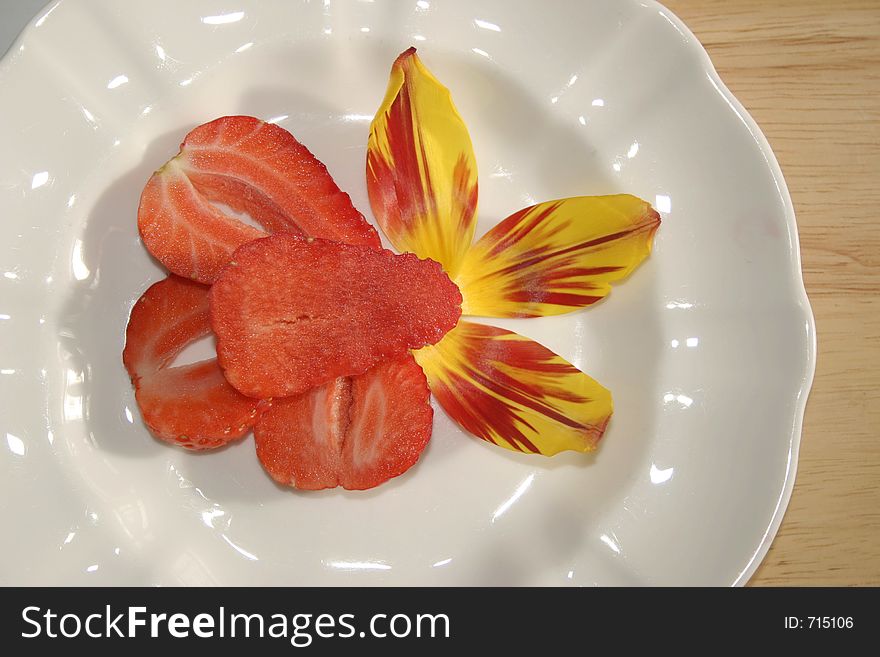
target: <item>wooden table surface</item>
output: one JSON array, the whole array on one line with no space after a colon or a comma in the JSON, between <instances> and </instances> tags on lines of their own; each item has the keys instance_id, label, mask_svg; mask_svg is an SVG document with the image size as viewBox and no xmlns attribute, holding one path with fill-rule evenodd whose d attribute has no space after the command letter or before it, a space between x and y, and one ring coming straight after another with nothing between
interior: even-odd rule
<instances>
[{"instance_id":1,"label":"wooden table surface","mask_svg":"<svg viewBox=\"0 0 880 657\"><path fill-rule=\"evenodd\" d=\"M760 125L778 158L793 199L799 230L805 282L816 320L818 340L818 368L807 407L794 492L780 531L751 585L880 585L880 272L880 0L665 0L665 4L693 30L709 53L722 79Z\"/></svg>"}]
</instances>

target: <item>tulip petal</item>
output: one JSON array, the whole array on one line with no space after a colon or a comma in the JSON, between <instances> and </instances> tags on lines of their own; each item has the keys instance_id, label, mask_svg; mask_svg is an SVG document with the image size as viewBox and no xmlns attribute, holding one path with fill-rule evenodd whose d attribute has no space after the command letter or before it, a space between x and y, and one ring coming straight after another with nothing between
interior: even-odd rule
<instances>
[{"instance_id":1,"label":"tulip petal","mask_svg":"<svg viewBox=\"0 0 880 657\"><path fill-rule=\"evenodd\" d=\"M473 239L477 201L477 168L468 131L453 105L449 91L421 63L412 47L399 56L393 65L386 96L371 125L368 147L366 171L369 199L380 227L397 250L414 252L422 258L430 258L440 262L450 276L455 276Z\"/></svg>"},{"instance_id":2,"label":"tulip petal","mask_svg":"<svg viewBox=\"0 0 880 657\"><path fill-rule=\"evenodd\" d=\"M588 452L593 450L602 436L613 410L610 392L559 356L532 340L499 328L461 321L440 342L415 352L415 356L428 378L432 393L450 416L466 430L480 438L511 450L552 455L564 450Z\"/></svg>"},{"instance_id":3,"label":"tulip petal","mask_svg":"<svg viewBox=\"0 0 880 657\"><path fill-rule=\"evenodd\" d=\"M474 244L455 279L464 297L463 314L496 317L530 317L560 314L595 303L610 292L610 283L628 276L650 253L654 234L660 223L660 216L647 202L630 195L569 198L541 203L519 211L501 222Z\"/></svg>"}]
</instances>

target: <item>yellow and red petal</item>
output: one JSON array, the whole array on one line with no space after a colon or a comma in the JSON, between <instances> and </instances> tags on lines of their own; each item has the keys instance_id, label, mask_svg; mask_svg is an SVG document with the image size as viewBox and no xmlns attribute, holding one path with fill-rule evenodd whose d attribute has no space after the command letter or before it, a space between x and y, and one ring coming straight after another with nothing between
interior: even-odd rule
<instances>
[{"instance_id":1,"label":"yellow and red petal","mask_svg":"<svg viewBox=\"0 0 880 657\"><path fill-rule=\"evenodd\" d=\"M466 127L454 106L449 92L420 61L413 47L399 56L393 65L386 95L371 125L366 166L368 192L373 211L382 229L396 249L439 261L451 277L457 272L473 240L477 202L477 169L471 141Z\"/></svg>"},{"instance_id":2,"label":"yellow and red petal","mask_svg":"<svg viewBox=\"0 0 880 657\"><path fill-rule=\"evenodd\" d=\"M654 235L660 223L660 216L646 201L630 195L576 197L540 203L511 215L483 236L468 253L455 279L464 297L463 314L496 317L529 317L559 314L590 305L606 296L610 291L610 284L629 275L650 253Z\"/></svg>"},{"instance_id":3,"label":"yellow and red petal","mask_svg":"<svg viewBox=\"0 0 880 657\"><path fill-rule=\"evenodd\" d=\"M545 347L527 338L500 328L462 321L439 342L414 353L428 379L432 393L450 416L466 430L478 437L511 450L552 455L565 450L588 452L593 450L602 436L613 410L610 392L594 380Z\"/></svg>"}]
</instances>

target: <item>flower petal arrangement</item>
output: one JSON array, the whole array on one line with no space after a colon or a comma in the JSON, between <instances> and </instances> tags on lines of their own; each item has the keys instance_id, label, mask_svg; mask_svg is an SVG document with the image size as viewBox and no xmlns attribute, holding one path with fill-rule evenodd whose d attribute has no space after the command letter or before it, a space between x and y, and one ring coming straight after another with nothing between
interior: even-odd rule
<instances>
[{"instance_id":1,"label":"flower petal arrangement","mask_svg":"<svg viewBox=\"0 0 880 657\"><path fill-rule=\"evenodd\" d=\"M627 276L649 255L661 217L647 202L629 195L570 198L541 203L514 213L473 244L477 204L477 172L471 141L448 91L424 65L412 47L395 60L384 100L371 125L366 170L369 199L379 225L397 250L407 250L438 261L463 292L462 314L490 317L534 317L564 313L593 304L608 295L611 283ZM559 356L523 336L462 320L441 342L414 352L439 402L452 418L475 436L511 450L552 455L565 450L592 451L605 430L613 410L610 392Z\"/></svg>"},{"instance_id":2,"label":"flower petal arrangement","mask_svg":"<svg viewBox=\"0 0 880 657\"><path fill-rule=\"evenodd\" d=\"M393 63L387 93L371 125L366 161L367 190L377 223L399 254L382 248L377 232L336 185L325 166L286 130L251 116L226 116L196 127L182 141L180 152L151 176L140 199L137 224L145 247L171 274L142 294L131 313L123 356L145 424L156 437L190 450L218 449L253 429L258 460L276 482L300 489L369 489L404 473L417 462L432 433L431 394L459 425L478 438L511 450L550 456L566 450L592 452L603 435L613 410L610 391L538 342L506 330L462 319L462 315L505 318L555 315L590 306L609 294L611 284L628 276L649 254L661 217L648 203L630 195L575 197L545 202L515 212L474 242L478 196L477 165L469 133L449 94L410 48ZM213 331L218 358L187 365L175 364L185 346ZM242 222L237 214L247 214L262 230Z\"/></svg>"}]
</instances>

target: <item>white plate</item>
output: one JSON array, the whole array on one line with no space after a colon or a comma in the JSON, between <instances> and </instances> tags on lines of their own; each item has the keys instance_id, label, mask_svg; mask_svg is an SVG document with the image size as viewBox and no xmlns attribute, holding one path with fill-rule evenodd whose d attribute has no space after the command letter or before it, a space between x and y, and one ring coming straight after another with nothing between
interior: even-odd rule
<instances>
[{"instance_id":1,"label":"white plate","mask_svg":"<svg viewBox=\"0 0 880 657\"><path fill-rule=\"evenodd\" d=\"M574 584L741 584L753 573L778 528L792 488L803 412L814 368L814 323L801 279L795 217L778 164L759 129L719 80L701 46L680 21L654 2L580 0L549 5L496 0L358 1L153 0L137 3L61 1L43 10L0 64L0 389L2 393L0 579L5 584ZM452 92L473 136L480 173L480 233L509 213L533 202L571 195L630 192L652 201L664 216L653 256L596 308L549 319L496 322L542 342L604 383L615 395L616 415L596 457L569 454L550 459L514 454L467 437L438 409L431 446L411 472L372 492L299 494L275 486L259 467L250 437L218 453L193 454L153 441L143 426L120 358L129 308L144 289L163 275L139 243L134 220L141 187L192 126L223 114L246 113L277 121L311 148L362 210L368 211L363 168L369 121L381 101L393 57L411 44Z\"/></svg>"}]
</instances>

